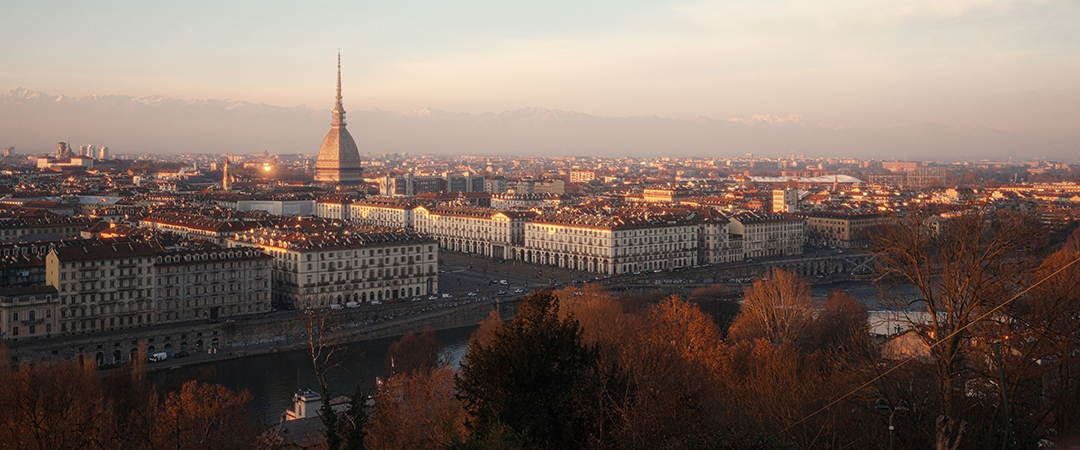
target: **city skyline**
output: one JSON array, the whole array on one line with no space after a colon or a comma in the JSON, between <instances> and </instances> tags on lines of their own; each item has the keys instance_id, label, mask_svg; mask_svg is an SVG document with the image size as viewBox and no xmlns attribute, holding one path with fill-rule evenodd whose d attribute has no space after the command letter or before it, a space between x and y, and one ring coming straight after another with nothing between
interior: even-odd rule
<instances>
[{"instance_id":1,"label":"city skyline","mask_svg":"<svg viewBox=\"0 0 1080 450\"><path fill-rule=\"evenodd\" d=\"M47 8L34 4L14 5L0 23L5 45L0 55L8 63L0 72L0 93L21 89L80 99L90 96L162 97L193 102L230 99L268 107L321 112L331 99L333 53L340 47L352 111L394 111L406 115L436 111L475 115L532 109L577 113L606 119L646 117L688 122L708 120L725 123L784 122L818 130L881 130L930 124L960 130L959 135L985 129L1032 143L984 153L1061 157L1080 142L1080 135L1072 126L1080 114L1080 95L1073 81L1080 72L1076 34L1071 26L1080 15L1078 5L1057 1L964 0L905 4L828 2L807 5L796 2L714 4L706 2L551 4L531 7L476 3L445 5L414 2L391 5L322 3L304 8L277 4L90 6ZM270 150L317 149L317 137ZM986 142L959 140L960 154L979 152ZM836 137L800 138L791 140L822 148ZM858 141L834 156L849 156L871 142ZM8 129L1 132L20 141L3 143L28 148L28 140ZM0 115L20 117L21 111L0 102ZM361 151L395 151L368 147L358 135ZM514 150L491 148L478 153L510 153ZM420 148L416 152L458 151ZM674 152L693 156L698 149ZM735 154L754 150L736 146ZM78 137L52 137L44 142Z\"/></svg>"}]
</instances>

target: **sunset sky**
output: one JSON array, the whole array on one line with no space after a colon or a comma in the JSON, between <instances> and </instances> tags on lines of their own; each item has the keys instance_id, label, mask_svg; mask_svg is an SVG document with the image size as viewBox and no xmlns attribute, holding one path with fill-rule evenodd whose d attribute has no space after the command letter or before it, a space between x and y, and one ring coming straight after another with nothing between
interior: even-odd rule
<instances>
[{"instance_id":1,"label":"sunset sky","mask_svg":"<svg viewBox=\"0 0 1080 450\"><path fill-rule=\"evenodd\" d=\"M707 117L724 120L765 114L834 127L878 127L925 123L985 127L1045 135L1075 135L1080 112L1080 2L1004 0L866 0L675 2L549 0L542 2L472 1L214 2L6 2L0 20L0 93L19 87L56 95L81 96L94 94L157 95L187 99L230 99L323 109L332 107L335 53L342 49L346 110L379 109L399 111L425 108L475 113L533 106L611 116Z\"/></svg>"}]
</instances>

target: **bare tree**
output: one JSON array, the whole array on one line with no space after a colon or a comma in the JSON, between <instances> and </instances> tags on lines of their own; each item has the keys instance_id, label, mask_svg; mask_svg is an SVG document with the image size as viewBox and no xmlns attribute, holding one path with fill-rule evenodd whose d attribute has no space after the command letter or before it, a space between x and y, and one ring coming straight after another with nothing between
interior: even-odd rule
<instances>
[{"instance_id":1,"label":"bare tree","mask_svg":"<svg viewBox=\"0 0 1080 450\"><path fill-rule=\"evenodd\" d=\"M768 274L767 279L758 279L745 294L742 311L732 324L730 332L732 340L749 340L763 338L776 345L804 344L812 333L813 329L814 313L810 288L807 282L793 273L780 269L775 269Z\"/></svg>"},{"instance_id":2,"label":"bare tree","mask_svg":"<svg viewBox=\"0 0 1080 450\"><path fill-rule=\"evenodd\" d=\"M880 257L883 279L895 286L885 298L897 310L908 313L908 318L930 349L941 411L936 423L934 433L937 450L956 450L963 439L967 426L963 420L966 409L965 382L971 378L969 357L974 346L972 326L979 317L1022 291L1035 264L1034 254L1043 239L1036 218L1011 212L994 210L984 205L971 204L943 218L922 207L895 218L894 223L875 234L873 245Z\"/></svg>"},{"instance_id":3,"label":"bare tree","mask_svg":"<svg viewBox=\"0 0 1080 450\"><path fill-rule=\"evenodd\" d=\"M331 394L328 377L330 372L340 365L341 341L340 337L334 333L337 324L327 301L329 297L325 295L312 294L302 298L300 305L300 318L303 322L308 341L308 352L323 399L323 408L318 412L326 428L327 447L331 450L340 449L344 441L339 432L340 424L339 417L331 407Z\"/></svg>"}]
</instances>

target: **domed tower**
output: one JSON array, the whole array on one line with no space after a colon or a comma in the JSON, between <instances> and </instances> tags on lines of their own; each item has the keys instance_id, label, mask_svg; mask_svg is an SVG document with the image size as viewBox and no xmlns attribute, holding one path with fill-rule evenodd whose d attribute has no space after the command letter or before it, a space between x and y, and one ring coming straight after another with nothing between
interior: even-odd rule
<instances>
[{"instance_id":1,"label":"domed tower","mask_svg":"<svg viewBox=\"0 0 1080 450\"><path fill-rule=\"evenodd\" d=\"M341 66L339 52L338 57L337 92L331 129L324 139L316 163L315 181L319 183L354 185L362 183L363 179L363 170L360 164L360 158L357 146L350 133L346 128L345 113L342 102L341 87Z\"/></svg>"}]
</instances>

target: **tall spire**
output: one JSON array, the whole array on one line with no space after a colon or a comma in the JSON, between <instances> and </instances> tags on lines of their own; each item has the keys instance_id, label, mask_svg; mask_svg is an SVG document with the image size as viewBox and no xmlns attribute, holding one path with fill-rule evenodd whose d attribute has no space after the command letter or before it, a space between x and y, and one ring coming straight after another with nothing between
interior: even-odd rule
<instances>
[{"instance_id":1,"label":"tall spire","mask_svg":"<svg viewBox=\"0 0 1080 450\"><path fill-rule=\"evenodd\" d=\"M333 120L332 125L345 125L344 119L345 113L342 102L341 79L341 63L340 48L338 54L337 77L337 86L335 108L333 112Z\"/></svg>"}]
</instances>

